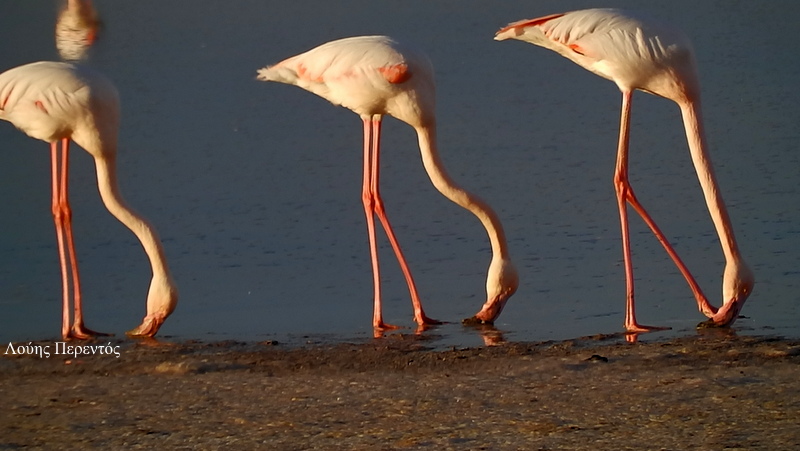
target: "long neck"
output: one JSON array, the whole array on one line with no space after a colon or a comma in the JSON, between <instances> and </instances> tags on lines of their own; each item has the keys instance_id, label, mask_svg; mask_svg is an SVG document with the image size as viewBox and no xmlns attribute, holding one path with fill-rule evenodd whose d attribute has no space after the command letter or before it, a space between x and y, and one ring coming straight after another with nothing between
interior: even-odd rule
<instances>
[{"instance_id":1,"label":"long neck","mask_svg":"<svg viewBox=\"0 0 800 451\"><path fill-rule=\"evenodd\" d=\"M125 204L119 192L116 176L116 156L111 152L95 158L98 186L102 200L109 212L132 231L140 241L149 259L153 274L153 279L160 279L171 285L172 281L160 241L154 229L141 217Z\"/></svg>"},{"instance_id":2,"label":"long neck","mask_svg":"<svg viewBox=\"0 0 800 451\"><path fill-rule=\"evenodd\" d=\"M720 240L723 252L728 262L741 260L730 219L716 180L705 140L701 112L701 104L698 97L694 100L679 102L684 122L688 143L693 161L705 198L708 209Z\"/></svg>"},{"instance_id":3,"label":"long neck","mask_svg":"<svg viewBox=\"0 0 800 451\"><path fill-rule=\"evenodd\" d=\"M489 237L494 258L500 258L504 260L509 260L509 252L503 227L498 217L491 207L481 199L458 186L448 175L440 158L436 145L436 133L435 125L415 127L417 133L424 166L432 182L438 191L450 200L473 213L481 222Z\"/></svg>"}]
</instances>

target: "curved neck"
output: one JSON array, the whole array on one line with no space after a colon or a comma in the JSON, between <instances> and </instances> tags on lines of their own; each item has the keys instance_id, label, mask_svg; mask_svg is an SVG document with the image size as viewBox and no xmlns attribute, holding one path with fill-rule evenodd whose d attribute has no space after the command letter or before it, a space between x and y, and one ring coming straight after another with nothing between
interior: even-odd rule
<instances>
[{"instance_id":1,"label":"curved neck","mask_svg":"<svg viewBox=\"0 0 800 451\"><path fill-rule=\"evenodd\" d=\"M420 149L424 166L428 175L436 189L453 202L473 213L482 223L489 237L494 257L506 260L510 260L508 248L503 227L498 217L491 207L481 199L458 186L448 175L440 158L436 144L436 136L435 125L415 127L418 137Z\"/></svg>"},{"instance_id":2,"label":"curved neck","mask_svg":"<svg viewBox=\"0 0 800 451\"><path fill-rule=\"evenodd\" d=\"M116 176L116 158L113 152L95 158L98 186L102 200L109 212L127 227L136 235L149 259L154 279L162 278L171 284L171 277L160 241L155 231L150 224L125 204L119 192Z\"/></svg>"},{"instance_id":3,"label":"curved neck","mask_svg":"<svg viewBox=\"0 0 800 451\"><path fill-rule=\"evenodd\" d=\"M699 98L679 102L686 132L689 148L698 178L704 194L707 206L718 235L726 261L741 260L730 219L716 180L705 141L703 125L701 115L701 104Z\"/></svg>"}]
</instances>

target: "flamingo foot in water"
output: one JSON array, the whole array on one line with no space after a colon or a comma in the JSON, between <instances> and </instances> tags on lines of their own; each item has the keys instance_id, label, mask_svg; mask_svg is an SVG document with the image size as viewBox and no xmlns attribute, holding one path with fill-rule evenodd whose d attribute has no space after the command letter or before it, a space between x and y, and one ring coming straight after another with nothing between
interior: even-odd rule
<instances>
[{"instance_id":1,"label":"flamingo foot in water","mask_svg":"<svg viewBox=\"0 0 800 451\"><path fill-rule=\"evenodd\" d=\"M625 326L625 332L628 333L635 333L633 334L652 332L664 330L670 330L670 327L656 326L650 326L642 325L635 323L627 324Z\"/></svg>"},{"instance_id":2,"label":"flamingo foot in water","mask_svg":"<svg viewBox=\"0 0 800 451\"><path fill-rule=\"evenodd\" d=\"M384 337L384 332L391 330L396 330L402 327L398 326L385 323L381 320L373 326L373 337L377 339Z\"/></svg>"},{"instance_id":3,"label":"flamingo foot in water","mask_svg":"<svg viewBox=\"0 0 800 451\"><path fill-rule=\"evenodd\" d=\"M90 329L81 323L75 323L66 336L62 337L66 340L76 339L80 340L84 340L91 339L98 336L113 336L113 334L94 331Z\"/></svg>"},{"instance_id":4,"label":"flamingo foot in water","mask_svg":"<svg viewBox=\"0 0 800 451\"><path fill-rule=\"evenodd\" d=\"M645 333L671 329L670 327L652 326L641 325L635 322L625 326L625 338L628 343L636 343L640 334Z\"/></svg>"},{"instance_id":5,"label":"flamingo foot in water","mask_svg":"<svg viewBox=\"0 0 800 451\"><path fill-rule=\"evenodd\" d=\"M433 319L426 316L426 315L422 314L421 317L415 319L415 320L419 326L432 326L445 324L445 322Z\"/></svg>"},{"instance_id":6,"label":"flamingo foot in water","mask_svg":"<svg viewBox=\"0 0 800 451\"><path fill-rule=\"evenodd\" d=\"M627 333L643 333L659 331L666 330L670 330L670 327L656 326L649 326L634 324L625 327Z\"/></svg>"},{"instance_id":7,"label":"flamingo foot in water","mask_svg":"<svg viewBox=\"0 0 800 451\"><path fill-rule=\"evenodd\" d=\"M388 324L381 321L373 327L377 331L395 330L400 329L402 328L399 326Z\"/></svg>"}]
</instances>

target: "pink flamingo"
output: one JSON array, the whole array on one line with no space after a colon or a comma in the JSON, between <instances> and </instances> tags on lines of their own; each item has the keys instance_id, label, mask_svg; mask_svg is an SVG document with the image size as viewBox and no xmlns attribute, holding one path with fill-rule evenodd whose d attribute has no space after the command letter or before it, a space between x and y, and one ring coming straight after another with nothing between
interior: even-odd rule
<instances>
[{"instance_id":1,"label":"pink flamingo","mask_svg":"<svg viewBox=\"0 0 800 451\"><path fill-rule=\"evenodd\" d=\"M55 28L55 36L56 48L63 59L77 61L85 58L89 49L97 38L100 22L91 0L67 0L64 6L58 15Z\"/></svg>"},{"instance_id":2,"label":"pink flamingo","mask_svg":"<svg viewBox=\"0 0 800 451\"><path fill-rule=\"evenodd\" d=\"M679 31L637 14L611 9L588 9L511 23L497 32L495 40L518 39L553 50L592 72L616 83L622 93L622 109L617 161L614 179L621 224L627 291L625 329L630 332L644 332L660 328L638 324L635 316L633 275L628 231L627 202L641 216L661 243L686 279L697 301L700 311L711 319L700 325L727 326L733 324L754 286L754 276L743 260L736 242L730 220L715 178L704 136L701 114L700 90L691 42ZM719 236L726 263L723 279L723 305L719 310L710 304L691 274L651 217L636 198L628 179L629 126L632 94L636 88L677 102L681 110L690 151L712 220Z\"/></svg>"},{"instance_id":3,"label":"pink flamingo","mask_svg":"<svg viewBox=\"0 0 800 451\"><path fill-rule=\"evenodd\" d=\"M441 323L425 315L410 271L385 212L379 189L380 128L383 115L391 115L416 129L424 167L434 185L444 196L476 215L489 235L493 254L486 282L487 300L480 311L464 322L491 323L498 317L508 299L518 288L518 276L509 256L503 228L497 216L488 204L458 186L447 174L439 157L436 144L435 89L432 65L426 56L385 36L363 36L332 41L259 71L258 79L295 85L351 110L362 118L364 133L364 155L362 196L367 222L373 271L374 293L373 327L378 331L397 327L384 323L382 318L379 269L375 233L374 214L378 217L384 228L407 281L417 324L421 326Z\"/></svg>"},{"instance_id":4,"label":"pink flamingo","mask_svg":"<svg viewBox=\"0 0 800 451\"><path fill-rule=\"evenodd\" d=\"M126 206L119 192L116 179L116 156L119 119L119 103L117 90L110 81L103 76L82 66L57 62L38 62L17 67L0 74L0 119L8 121L29 136L50 143L52 164L52 208L58 240L63 289L62 338L86 339L99 334L86 327L83 319L80 284L71 223L71 211L68 199L68 155L70 138L94 157L100 195L108 211L132 231L140 241L150 261L153 274L147 300L147 315L140 326L128 332L129 336L153 336L177 304L177 290L173 282L156 232L146 221ZM74 306L74 324L70 325L69 271L72 275ZM59 140L62 144L60 170L58 146Z\"/></svg>"}]
</instances>

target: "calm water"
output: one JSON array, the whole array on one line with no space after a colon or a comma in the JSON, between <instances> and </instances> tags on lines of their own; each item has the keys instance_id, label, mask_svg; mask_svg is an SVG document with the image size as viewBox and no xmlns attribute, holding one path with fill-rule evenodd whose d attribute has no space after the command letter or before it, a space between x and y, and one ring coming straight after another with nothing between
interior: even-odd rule
<instances>
[{"instance_id":1,"label":"calm water","mask_svg":"<svg viewBox=\"0 0 800 451\"><path fill-rule=\"evenodd\" d=\"M620 97L616 87L552 53L525 43L492 41L495 30L514 20L597 5L587 1L490 2L476 1L145 1L95 0L106 24L103 38L90 62L117 83L124 104L120 152L121 189L127 200L157 226L182 295L178 308L162 329L161 336L205 339L287 340L308 335L334 339L371 336L371 275L360 193L361 133L358 117L297 88L254 81L256 69L334 38L364 34L387 34L415 42L427 51L437 68L439 136L442 158L455 179L490 202L503 219L522 284L496 325L509 340L546 340L620 331L623 319L624 285L618 222L612 185ZM800 61L787 51L784 36L792 35L800 17L797 2L630 1L608 1L605 5L642 8L681 26L694 41L700 67L708 135L718 176L741 247L759 281L736 326L739 332L799 336L800 234L798 138ZM412 129L394 120L386 120L382 192L431 317L455 321L472 314L484 303L485 274L490 258L488 242L479 221L435 191L423 171ZM3 123L0 127L0 342L53 338L60 331L60 282L50 209L48 148ZM677 107L669 101L638 93L634 99L631 174L637 193L671 239L713 302L719 305L723 258L692 167ZM72 198L89 327L118 334L140 323L150 269L135 237L105 211L96 192L92 160L83 152L73 153ZM671 326L674 331L650 335L691 334L702 318L682 277L640 220L631 223L640 318L644 323ZM56 58L52 37L55 1L27 1L0 6L0 67L4 69L37 60ZM386 321L412 327L409 295L387 243L382 251ZM437 330L442 343L472 346L482 342L475 332L452 323Z\"/></svg>"}]
</instances>

